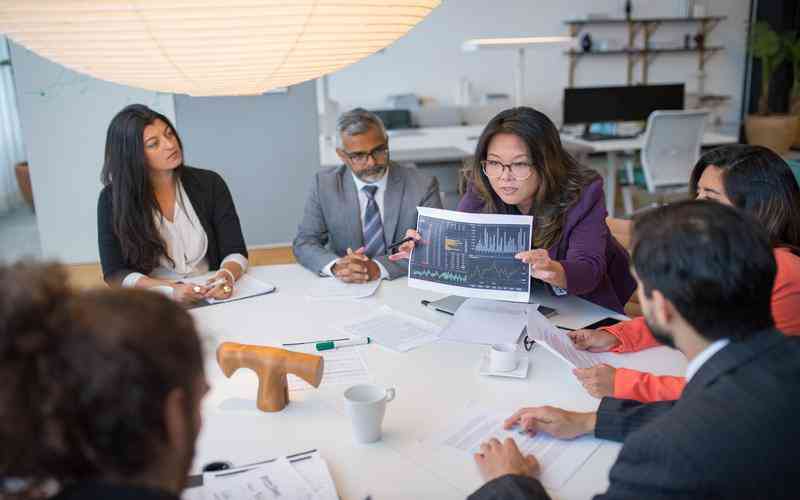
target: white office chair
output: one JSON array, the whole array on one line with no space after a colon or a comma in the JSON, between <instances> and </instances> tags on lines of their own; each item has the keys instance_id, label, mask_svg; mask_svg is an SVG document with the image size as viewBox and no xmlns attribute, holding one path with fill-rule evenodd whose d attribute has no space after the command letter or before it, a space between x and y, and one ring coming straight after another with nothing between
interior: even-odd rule
<instances>
[{"instance_id":1,"label":"white office chair","mask_svg":"<svg viewBox=\"0 0 800 500\"><path fill-rule=\"evenodd\" d=\"M650 114L645 132L643 146L641 152L641 164L644 175L645 186L648 193L658 195L673 193L686 189L691 171L698 159L708 111L701 110L697 111L656 111ZM630 215L634 212L632 191L635 187L632 164L628 163L626 167L629 184L623 187L623 198L626 214Z\"/></svg>"}]
</instances>

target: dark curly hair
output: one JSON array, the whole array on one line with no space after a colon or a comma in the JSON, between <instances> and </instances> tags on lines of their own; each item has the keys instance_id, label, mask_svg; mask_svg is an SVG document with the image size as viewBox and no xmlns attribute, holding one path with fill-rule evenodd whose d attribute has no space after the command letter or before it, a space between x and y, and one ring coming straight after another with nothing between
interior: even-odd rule
<instances>
[{"instance_id":1,"label":"dark curly hair","mask_svg":"<svg viewBox=\"0 0 800 500\"><path fill-rule=\"evenodd\" d=\"M50 480L65 485L79 481L135 476L154 463L166 437L164 406L168 393L178 387L191 395L203 373L201 346L190 314L166 298L147 291L101 289L79 293L69 288L66 272L60 265L23 264L0 268L0 354L0 476L22 478L27 487L11 495L0 488L0 497L24 498ZM191 398L187 398L187 416L194 410Z\"/></svg>"}]
</instances>

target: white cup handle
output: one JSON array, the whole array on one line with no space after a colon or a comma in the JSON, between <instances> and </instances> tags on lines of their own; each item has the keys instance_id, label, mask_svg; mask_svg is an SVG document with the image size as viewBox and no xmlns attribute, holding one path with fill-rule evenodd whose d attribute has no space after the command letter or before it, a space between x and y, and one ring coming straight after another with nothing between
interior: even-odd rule
<instances>
[{"instance_id":1,"label":"white cup handle","mask_svg":"<svg viewBox=\"0 0 800 500\"><path fill-rule=\"evenodd\" d=\"M396 390L393 388L389 388L387 389L386 390L386 398L385 400L387 403L395 399L396 394Z\"/></svg>"}]
</instances>

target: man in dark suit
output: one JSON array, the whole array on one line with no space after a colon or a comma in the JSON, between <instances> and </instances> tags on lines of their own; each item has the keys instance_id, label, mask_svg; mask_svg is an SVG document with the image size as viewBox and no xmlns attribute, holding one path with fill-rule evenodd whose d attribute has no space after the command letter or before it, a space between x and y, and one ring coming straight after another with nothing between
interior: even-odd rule
<instances>
[{"instance_id":1,"label":"man in dark suit","mask_svg":"<svg viewBox=\"0 0 800 500\"><path fill-rule=\"evenodd\" d=\"M679 401L649 403L603 398L597 413L577 413L550 407L522 408L506 421L507 427L518 426L532 433L543 432L566 439L594 432L595 437L625 442L610 475L610 486L598 499L798 498L794 476L800 457L800 427L794 423L800 404L800 344L797 338L785 337L774 329L769 300L777 267L765 233L746 215L717 203L695 201L676 204L648 212L634 224L633 264L637 275L639 297L651 330L663 343L677 347L690 359L686 374L688 383ZM494 440L484 444L475 459L487 483L469 498L475 500L502 498L548 498L537 478L538 464L533 456L523 457L511 439L504 443Z\"/></svg>"},{"instance_id":2,"label":"man in dark suit","mask_svg":"<svg viewBox=\"0 0 800 500\"><path fill-rule=\"evenodd\" d=\"M321 275L334 276L346 282L365 282L380 278L392 279L406 274L408 261L393 262L388 259L387 250L392 243L405 237L406 230L417 227L417 206L442 208L437 179L415 169L390 162L388 135L379 117L365 110L357 108L343 115L338 122L340 145L336 152L345 165L324 170L316 174L306 204L303 218L293 243L293 251L299 262L308 269Z\"/></svg>"}]
</instances>

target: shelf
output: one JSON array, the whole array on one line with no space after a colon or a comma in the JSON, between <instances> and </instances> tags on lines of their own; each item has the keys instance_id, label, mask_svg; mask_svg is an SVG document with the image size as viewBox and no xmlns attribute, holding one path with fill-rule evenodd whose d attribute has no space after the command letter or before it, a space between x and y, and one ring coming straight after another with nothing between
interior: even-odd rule
<instances>
[{"instance_id":1,"label":"shelf","mask_svg":"<svg viewBox=\"0 0 800 500\"><path fill-rule=\"evenodd\" d=\"M571 56L591 56L614 55L638 55L649 54L672 53L687 53L710 52L715 52L725 49L721 46L713 46L702 48L690 48L688 49L680 47L672 48L633 49L604 50L600 51L583 51L573 50L565 51L564 53Z\"/></svg>"},{"instance_id":2,"label":"shelf","mask_svg":"<svg viewBox=\"0 0 800 500\"><path fill-rule=\"evenodd\" d=\"M725 16L705 16L701 17L664 17L642 18L632 18L628 19L622 18L594 19L572 20L564 21L564 24L570 25L607 24L640 23L673 23L696 22L718 22L728 18Z\"/></svg>"}]
</instances>

